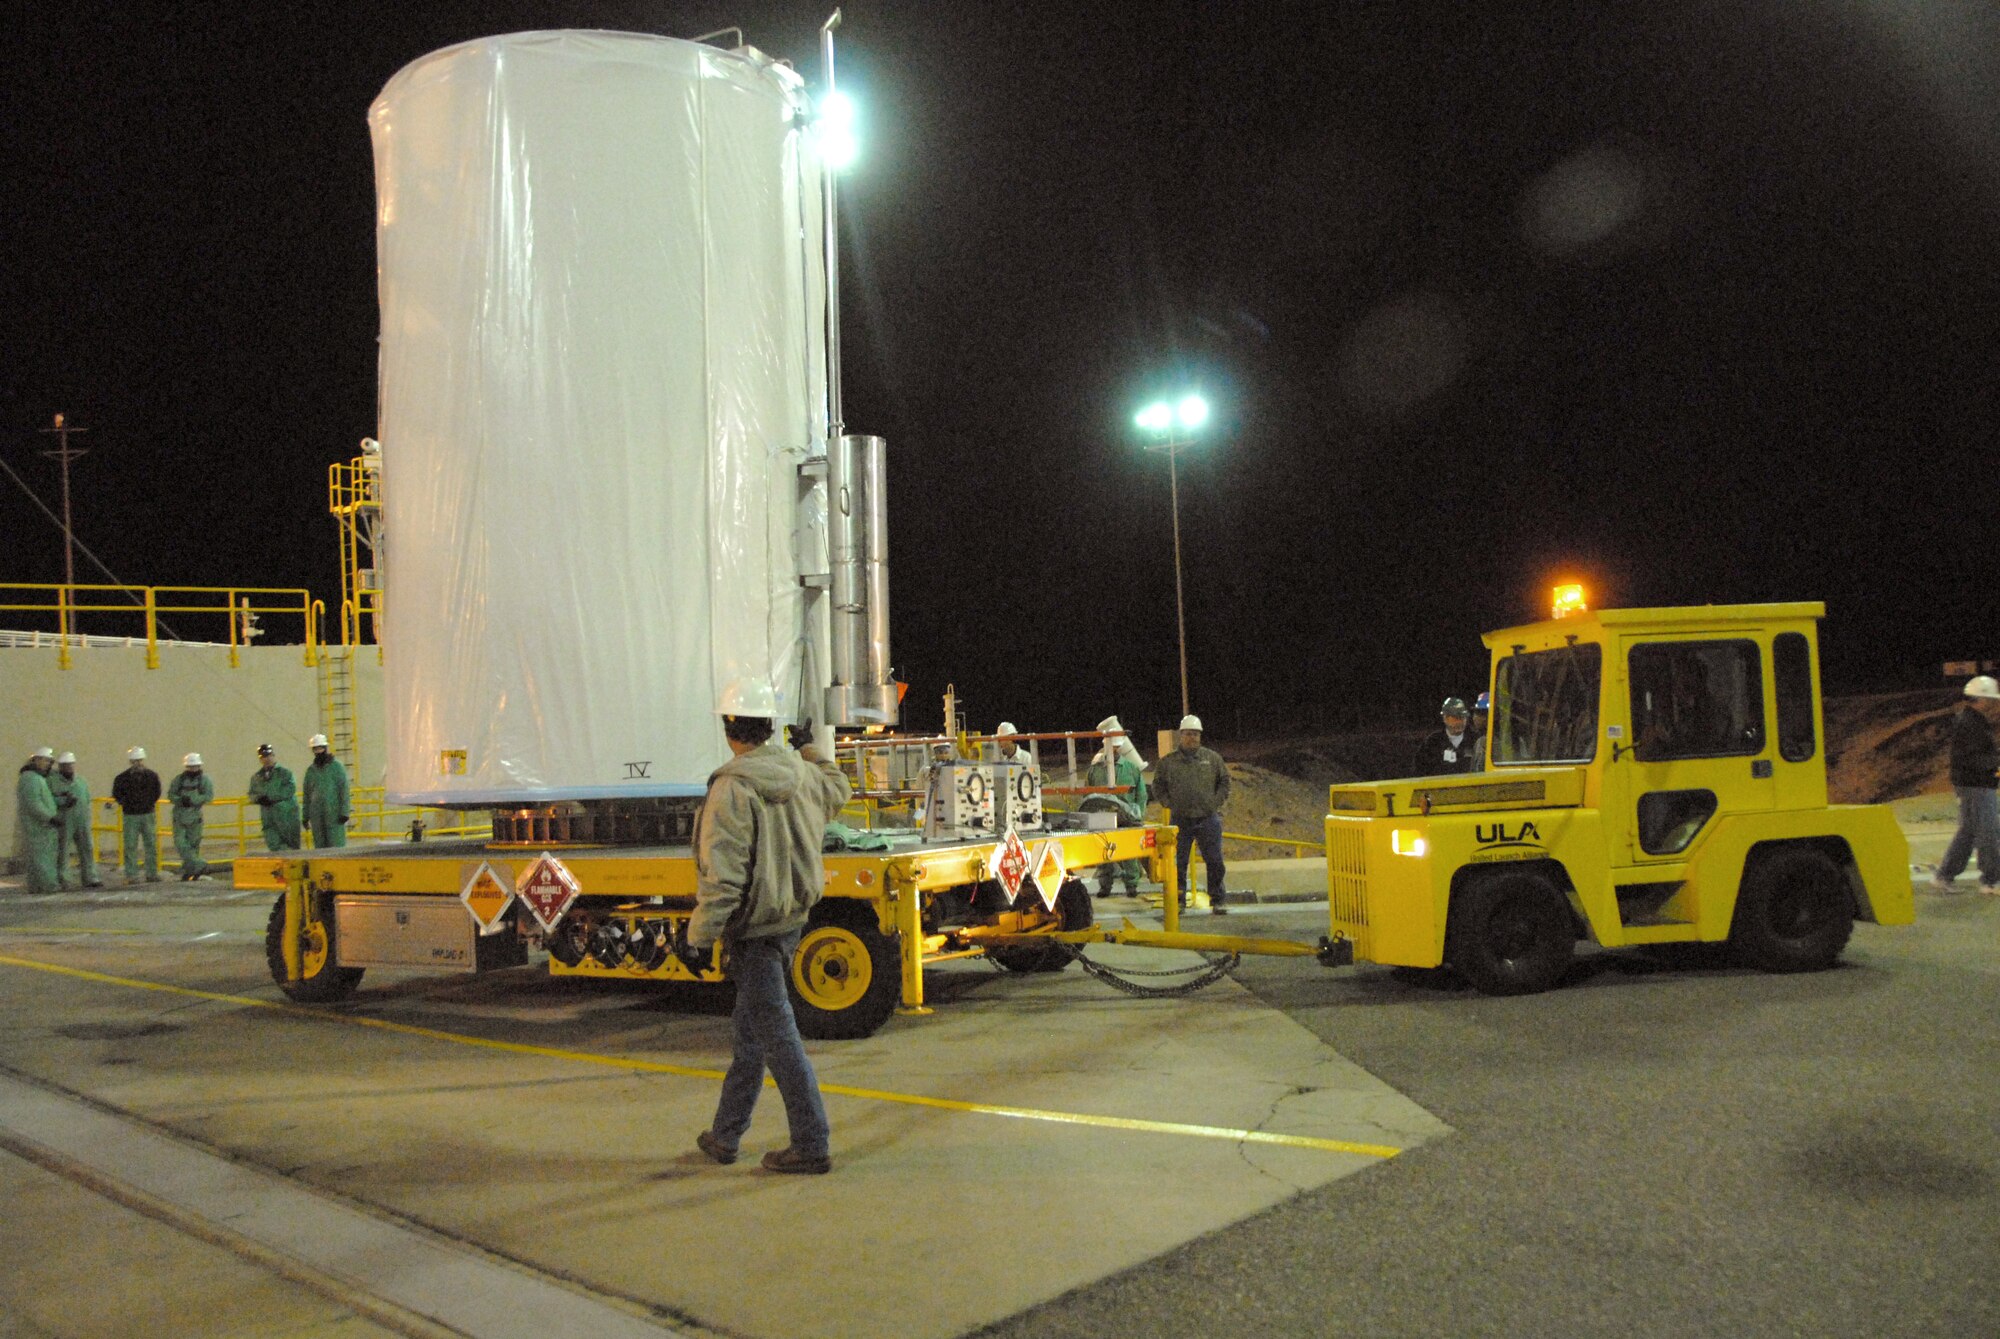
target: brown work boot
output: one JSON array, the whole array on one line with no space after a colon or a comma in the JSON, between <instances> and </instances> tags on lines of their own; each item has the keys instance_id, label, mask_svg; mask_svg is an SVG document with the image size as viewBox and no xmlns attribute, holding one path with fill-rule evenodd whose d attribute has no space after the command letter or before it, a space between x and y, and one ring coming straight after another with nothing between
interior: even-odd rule
<instances>
[{"instance_id":1,"label":"brown work boot","mask_svg":"<svg viewBox=\"0 0 2000 1339\"><path fill-rule=\"evenodd\" d=\"M766 1170L788 1174L825 1174L831 1170L831 1155L812 1156L801 1153L790 1147L780 1150L774 1150L764 1155L762 1165Z\"/></svg>"},{"instance_id":2,"label":"brown work boot","mask_svg":"<svg viewBox=\"0 0 2000 1339\"><path fill-rule=\"evenodd\" d=\"M701 1152L714 1162L721 1165L732 1165L738 1159L738 1151L734 1148L726 1147L707 1129L696 1135L696 1143Z\"/></svg>"}]
</instances>

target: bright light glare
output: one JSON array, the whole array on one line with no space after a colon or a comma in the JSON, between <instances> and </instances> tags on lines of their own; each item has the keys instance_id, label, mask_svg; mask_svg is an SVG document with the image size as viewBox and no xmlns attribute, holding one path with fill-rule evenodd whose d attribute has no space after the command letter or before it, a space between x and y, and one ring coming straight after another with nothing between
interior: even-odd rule
<instances>
[{"instance_id":1,"label":"bright light glare","mask_svg":"<svg viewBox=\"0 0 2000 1339\"><path fill-rule=\"evenodd\" d=\"M1171 427L1173 420L1173 411L1167 403L1163 401L1153 403L1140 410L1135 419L1137 425L1140 429L1150 432L1165 432Z\"/></svg>"},{"instance_id":2,"label":"bright light glare","mask_svg":"<svg viewBox=\"0 0 2000 1339\"><path fill-rule=\"evenodd\" d=\"M846 94L836 91L821 100L816 130L822 159L829 168L838 172L850 166L858 159L859 145L856 129L858 116L855 104Z\"/></svg>"},{"instance_id":3,"label":"bright light glare","mask_svg":"<svg viewBox=\"0 0 2000 1339\"><path fill-rule=\"evenodd\" d=\"M1565 583L1554 586L1552 594L1552 617L1559 619L1583 612L1587 609L1584 587L1578 583Z\"/></svg>"},{"instance_id":4,"label":"bright light glare","mask_svg":"<svg viewBox=\"0 0 2000 1339\"><path fill-rule=\"evenodd\" d=\"M1391 849L1394 854L1418 858L1424 857L1427 850L1427 843L1423 834L1419 831L1395 829L1391 833Z\"/></svg>"},{"instance_id":5,"label":"bright light glare","mask_svg":"<svg viewBox=\"0 0 2000 1339\"><path fill-rule=\"evenodd\" d=\"M1197 394L1190 394L1183 397L1178 403L1175 412L1178 423L1182 428L1192 431L1200 428L1209 420L1210 408L1205 398Z\"/></svg>"}]
</instances>

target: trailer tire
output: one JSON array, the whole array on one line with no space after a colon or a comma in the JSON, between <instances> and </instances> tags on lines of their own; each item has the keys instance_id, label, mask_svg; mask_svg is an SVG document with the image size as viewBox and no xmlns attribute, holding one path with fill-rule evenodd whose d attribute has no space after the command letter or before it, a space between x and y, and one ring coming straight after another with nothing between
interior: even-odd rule
<instances>
[{"instance_id":1,"label":"trailer tire","mask_svg":"<svg viewBox=\"0 0 2000 1339\"><path fill-rule=\"evenodd\" d=\"M1074 955L1067 945L1056 943L1048 945L997 946L987 949L988 956L1006 970L1014 972L1061 972L1073 961ZM1059 889L1054 909L1059 919L1059 930L1070 931L1086 928L1094 922L1094 913L1087 887L1079 879L1065 879Z\"/></svg>"},{"instance_id":2,"label":"trailer tire","mask_svg":"<svg viewBox=\"0 0 2000 1339\"><path fill-rule=\"evenodd\" d=\"M288 983L283 945L286 895L280 893L267 920L266 945L267 964L275 982L290 1000L308 1003L325 1003L346 999L354 993L364 974L364 969L337 966L335 930L330 894L314 894L302 955L302 980Z\"/></svg>"},{"instance_id":3,"label":"trailer tire","mask_svg":"<svg viewBox=\"0 0 2000 1339\"><path fill-rule=\"evenodd\" d=\"M901 997L901 968L897 941L881 932L872 905L854 900L828 898L815 905L800 940L787 976L788 993L801 1036L816 1039L856 1039L872 1035L893 1012Z\"/></svg>"},{"instance_id":4,"label":"trailer tire","mask_svg":"<svg viewBox=\"0 0 2000 1339\"><path fill-rule=\"evenodd\" d=\"M1765 971L1783 973L1823 970L1837 962L1852 933L1854 918L1853 898L1841 869L1821 851L1807 847L1783 847L1752 861L1741 882L1728 940L1741 961Z\"/></svg>"},{"instance_id":5,"label":"trailer tire","mask_svg":"<svg viewBox=\"0 0 2000 1339\"><path fill-rule=\"evenodd\" d=\"M1544 992L1558 983L1573 957L1576 935L1568 903L1554 883L1540 872L1518 871L1482 876L1466 883L1451 899L1447 937L1447 962L1477 989L1488 995L1517 995Z\"/></svg>"}]
</instances>

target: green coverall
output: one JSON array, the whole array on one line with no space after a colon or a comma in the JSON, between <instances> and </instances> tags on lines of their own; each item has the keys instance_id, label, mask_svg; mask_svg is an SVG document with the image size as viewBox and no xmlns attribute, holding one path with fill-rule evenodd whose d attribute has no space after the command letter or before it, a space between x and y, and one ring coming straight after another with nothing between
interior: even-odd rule
<instances>
[{"instance_id":1,"label":"green coverall","mask_svg":"<svg viewBox=\"0 0 2000 1339\"><path fill-rule=\"evenodd\" d=\"M17 837L27 879L26 891L37 894L58 892L59 881L56 863L59 811L45 775L30 762L22 767L17 785Z\"/></svg>"},{"instance_id":2,"label":"green coverall","mask_svg":"<svg viewBox=\"0 0 2000 1339\"><path fill-rule=\"evenodd\" d=\"M167 785L167 798L171 805L173 836L181 861L181 879L185 881L201 876L209 868L201 855L204 819L202 806L214 800L213 784L202 771L182 771Z\"/></svg>"},{"instance_id":3,"label":"green coverall","mask_svg":"<svg viewBox=\"0 0 2000 1339\"><path fill-rule=\"evenodd\" d=\"M86 780L78 775L64 776L59 769L47 778L51 792L61 810L57 838L56 864L59 883L66 883L66 870L73 847L78 865L80 886L102 886L97 871L90 812L92 797Z\"/></svg>"},{"instance_id":4,"label":"green coverall","mask_svg":"<svg viewBox=\"0 0 2000 1339\"><path fill-rule=\"evenodd\" d=\"M304 811L316 848L337 847L346 845L345 826L351 813L349 785L343 764L329 754L315 754L315 761L305 769L303 785Z\"/></svg>"},{"instance_id":5,"label":"green coverall","mask_svg":"<svg viewBox=\"0 0 2000 1339\"><path fill-rule=\"evenodd\" d=\"M1147 802L1147 795L1142 766L1125 756L1120 756L1112 773L1114 779L1107 780L1103 761L1094 761L1089 768L1085 784L1092 786L1114 785L1129 788L1127 793L1089 797L1100 805L1107 802L1115 806L1125 820L1135 822L1143 819ZM1108 893L1115 877L1126 885L1128 892L1134 892L1146 876L1143 862L1135 859L1099 867L1098 884L1100 893ZM1085 807L1095 807L1086 802Z\"/></svg>"},{"instance_id":6,"label":"green coverall","mask_svg":"<svg viewBox=\"0 0 2000 1339\"><path fill-rule=\"evenodd\" d=\"M262 830L268 850L275 851L300 849L301 820L294 777L288 769L273 763L252 774L247 791L248 798L261 808Z\"/></svg>"}]
</instances>

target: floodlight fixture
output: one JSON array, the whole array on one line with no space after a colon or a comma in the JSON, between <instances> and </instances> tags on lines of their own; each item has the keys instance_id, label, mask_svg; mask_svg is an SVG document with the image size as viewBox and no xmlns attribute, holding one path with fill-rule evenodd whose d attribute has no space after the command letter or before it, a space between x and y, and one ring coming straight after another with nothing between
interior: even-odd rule
<instances>
[{"instance_id":1,"label":"floodlight fixture","mask_svg":"<svg viewBox=\"0 0 2000 1339\"><path fill-rule=\"evenodd\" d=\"M832 171L842 171L853 165L860 155L857 129L858 113L855 103L845 92L834 91L824 95L819 104L816 131L822 162Z\"/></svg>"}]
</instances>

